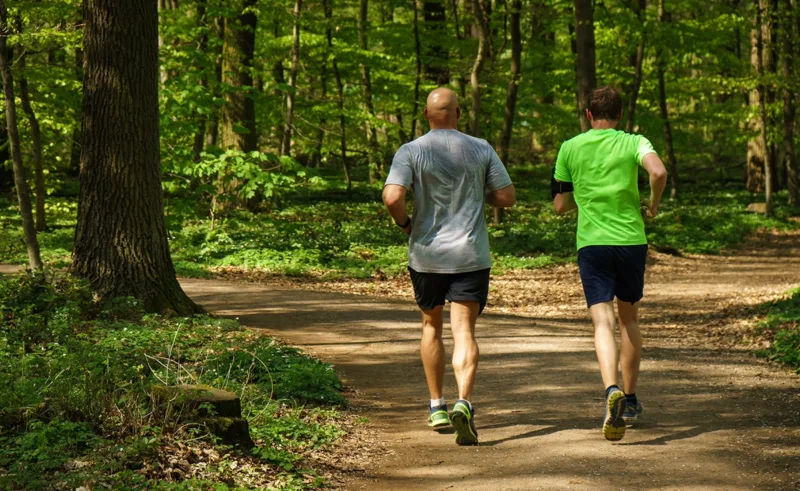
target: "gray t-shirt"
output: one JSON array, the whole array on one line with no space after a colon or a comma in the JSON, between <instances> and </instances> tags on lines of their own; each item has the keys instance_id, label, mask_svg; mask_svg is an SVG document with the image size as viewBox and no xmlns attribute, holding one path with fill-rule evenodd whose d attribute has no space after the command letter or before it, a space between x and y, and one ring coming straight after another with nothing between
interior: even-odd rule
<instances>
[{"instance_id":1,"label":"gray t-shirt","mask_svg":"<svg viewBox=\"0 0 800 491\"><path fill-rule=\"evenodd\" d=\"M458 273L482 270L492 267L484 209L485 192L502 189L512 184L510 177L493 148L484 140L471 137L456 130L432 130L424 136L402 146L395 155L386 183L400 185L412 191L414 196L413 227L409 242L409 266L418 272L439 273Z\"/></svg>"}]
</instances>

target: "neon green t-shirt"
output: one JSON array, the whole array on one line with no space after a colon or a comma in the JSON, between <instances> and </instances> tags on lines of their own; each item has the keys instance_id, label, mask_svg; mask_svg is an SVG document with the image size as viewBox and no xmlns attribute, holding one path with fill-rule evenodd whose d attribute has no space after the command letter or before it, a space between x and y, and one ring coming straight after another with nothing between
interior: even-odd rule
<instances>
[{"instance_id":1,"label":"neon green t-shirt","mask_svg":"<svg viewBox=\"0 0 800 491\"><path fill-rule=\"evenodd\" d=\"M651 143L645 137L611 129L597 130L592 129L565 142L559 150L555 171L555 180L573 183L575 200L578 208L577 249L594 245L647 245L644 223L640 210L640 202L637 178L638 168L647 154L655 152Z\"/></svg>"}]
</instances>

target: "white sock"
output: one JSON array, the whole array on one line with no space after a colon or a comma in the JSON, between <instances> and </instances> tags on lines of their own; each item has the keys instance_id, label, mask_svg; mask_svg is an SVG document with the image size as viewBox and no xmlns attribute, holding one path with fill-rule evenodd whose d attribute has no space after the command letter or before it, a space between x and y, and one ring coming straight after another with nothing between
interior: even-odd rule
<instances>
[{"instance_id":1,"label":"white sock","mask_svg":"<svg viewBox=\"0 0 800 491\"><path fill-rule=\"evenodd\" d=\"M446 403L444 398L441 398L437 399L431 399L430 402L430 407L439 407L445 405Z\"/></svg>"}]
</instances>

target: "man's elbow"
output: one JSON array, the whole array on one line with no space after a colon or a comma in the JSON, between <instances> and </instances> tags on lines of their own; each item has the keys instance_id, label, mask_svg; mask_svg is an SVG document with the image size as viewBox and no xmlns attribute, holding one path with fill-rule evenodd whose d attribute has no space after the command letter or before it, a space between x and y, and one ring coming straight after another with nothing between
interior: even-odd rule
<instances>
[{"instance_id":1,"label":"man's elbow","mask_svg":"<svg viewBox=\"0 0 800 491\"><path fill-rule=\"evenodd\" d=\"M655 180L662 182L666 182L668 174L667 169L663 166L653 171L655 172L652 173L652 178Z\"/></svg>"}]
</instances>

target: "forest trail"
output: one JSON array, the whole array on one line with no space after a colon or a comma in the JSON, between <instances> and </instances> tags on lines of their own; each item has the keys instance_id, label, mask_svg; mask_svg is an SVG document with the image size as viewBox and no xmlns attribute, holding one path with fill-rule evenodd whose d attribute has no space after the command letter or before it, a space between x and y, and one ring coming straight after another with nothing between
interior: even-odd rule
<instances>
[{"instance_id":1,"label":"forest trail","mask_svg":"<svg viewBox=\"0 0 800 491\"><path fill-rule=\"evenodd\" d=\"M800 283L800 234L766 235L729 254L681 258L652 254L643 312L645 351L638 393L647 410L641 422L617 445L606 441L601 436L602 388L595 360L591 332L574 267L499 277L489 299L515 296L499 302L509 314L490 309L479 320L477 334L482 352L474 400L481 447L459 448L451 435L439 435L426 428L427 393L418 352L419 315L412 300L292 289L280 286L201 280L182 280L183 287L193 298L215 314L238 317L243 324L265 330L332 363L357 394L355 403L371 420L386 451L346 481L345 489L425 490L690 489L719 490L800 488L800 376L757 360L745 351L722 347L712 337L737 326L735 312ZM452 406L456 394L452 370L448 363L445 395ZM569 290L549 301L546 292Z\"/></svg>"}]
</instances>

